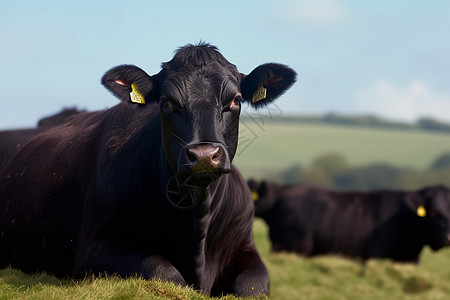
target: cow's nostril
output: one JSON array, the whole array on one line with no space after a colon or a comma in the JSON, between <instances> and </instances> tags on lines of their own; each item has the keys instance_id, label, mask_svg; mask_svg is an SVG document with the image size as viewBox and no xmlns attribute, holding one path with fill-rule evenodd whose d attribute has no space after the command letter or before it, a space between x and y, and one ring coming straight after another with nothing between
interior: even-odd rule
<instances>
[{"instance_id":1,"label":"cow's nostril","mask_svg":"<svg viewBox=\"0 0 450 300\"><path fill-rule=\"evenodd\" d=\"M231 169L230 161L225 147L219 144L213 143L208 143L204 143L190 144L179 153L177 172L186 174L195 173L215 173L220 174L225 173L229 173Z\"/></svg>"},{"instance_id":2,"label":"cow's nostril","mask_svg":"<svg viewBox=\"0 0 450 300\"><path fill-rule=\"evenodd\" d=\"M220 160L221 156L221 154L222 152L220 147L218 147L213 151L212 152L212 160L213 162L219 160Z\"/></svg>"},{"instance_id":3,"label":"cow's nostril","mask_svg":"<svg viewBox=\"0 0 450 300\"><path fill-rule=\"evenodd\" d=\"M223 155L223 151L222 147L214 145L208 145L202 144L198 145L192 146L186 150L186 160L192 170L198 171L203 170L213 170L217 168L221 164Z\"/></svg>"},{"instance_id":4,"label":"cow's nostril","mask_svg":"<svg viewBox=\"0 0 450 300\"><path fill-rule=\"evenodd\" d=\"M194 153L189 150L191 149L187 149L187 157L189 162L192 163L196 163L198 159L197 155Z\"/></svg>"}]
</instances>

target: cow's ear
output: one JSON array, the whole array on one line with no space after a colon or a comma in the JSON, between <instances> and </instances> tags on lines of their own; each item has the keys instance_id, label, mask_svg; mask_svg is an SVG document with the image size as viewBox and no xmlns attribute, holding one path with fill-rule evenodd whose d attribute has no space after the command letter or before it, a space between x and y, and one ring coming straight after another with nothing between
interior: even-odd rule
<instances>
[{"instance_id":1,"label":"cow's ear","mask_svg":"<svg viewBox=\"0 0 450 300\"><path fill-rule=\"evenodd\" d=\"M241 85L241 92L245 100L250 102L253 107L258 108L266 105L281 95L292 86L296 79L296 72L292 69L284 65L278 64L270 63L261 65L256 68L249 74L247 76L243 75L243 79Z\"/></svg>"},{"instance_id":2,"label":"cow's ear","mask_svg":"<svg viewBox=\"0 0 450 300\"><path fill-rule=\"evenodd\" d=\"M260 184L256 181L253 179L251 179L247 181L247 183L250 189L252 196L254 202L255 202L259 201L260 197L260 195L258 189Z\"/></svg>"},{"instance_id":3,"label":"cow's ear","mask_svg":"<svg viewBox=\"0 0 450 300\"><path fill-rule=\"evenodd\" d=\"M422 218L427 216L427 211L425 207L427 202L420 191L417 192L407 193L405 198L407 207L411 208L411 212L414 212L417 216Z\"/></svg>"},{"instance_id":4,"label":"cow's ear","mask_svg":"<svg viewBox=\"0 0 450 300\"><path fill-rule=\"evenodd\" d=\"M117 97L123 101L145 104L146 99L150 99L150 93L154 86L152 78L144 70L132 65L121 65L116 67L115 67L106 72L101 81L104 86Z\"/></svg>"}]
</instances>

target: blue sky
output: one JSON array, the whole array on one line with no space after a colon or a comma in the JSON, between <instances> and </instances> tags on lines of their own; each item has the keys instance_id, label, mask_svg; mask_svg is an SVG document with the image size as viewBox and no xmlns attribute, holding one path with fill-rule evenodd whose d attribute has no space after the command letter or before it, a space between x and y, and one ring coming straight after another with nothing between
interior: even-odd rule
<instances>
[{"instance_id":1,"label":"blue sky","mask_svg":"<svg viewBox=\"0 0 450 300\"><path fill-rule=\"evenodd\" d=\"M332 112L350 114L369 113L393 120L414 121L419 117L428 116L450 123L450 1L419 0L375 1L331 0L173 1L59 1L42 0L36 1L1 0L0 6L0 129L35 126L38 119L67 107L94 110L110 107L119 102L100 85L100 78L109 68L125 63L138 65L150 74L159 72L161 62L170 60L176 47L203 40L218 46L224 56L243 73L247 73L260 64L268 62L284 63L295 69L299 75L298 83L276 103L284 113L318 114Z\"/></svg>"}]
</instances>

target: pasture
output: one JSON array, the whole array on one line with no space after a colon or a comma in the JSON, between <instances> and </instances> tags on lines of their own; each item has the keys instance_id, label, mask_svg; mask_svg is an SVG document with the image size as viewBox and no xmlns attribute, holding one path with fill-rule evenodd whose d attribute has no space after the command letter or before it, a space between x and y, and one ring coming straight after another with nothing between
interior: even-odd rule
<instances>
[{"instance_id":1,"label":"pasture","mask_svg":"<svg viewBox=\"0 0 450 300\"><path fill-rule=\"evenodd\" d=\"M355 261L335 256L320 256L308 259L294 254L270 254L270 241L267 237L267 227L262 220L256 219L254 227L255 241L271 276L271 299L321 299L450 299L450 268L446 268L450 262L450 248L434 252L427 248L423 251L420 265L394 263L387 260L371 260L364 266ZM218 299L208 297L188 288L181 288L172 284L156 281L147 281L135 278L126 280L113 277L105 278L89 278L82 281L60 280L45 274L30 276L15 270L5 269L0 271L0 299L174 299L178 300L197 299ZM238 298L229 295L221 298L229 300Z\"/></svg>"},{"instance_id":2,"label":"pasture","mask_svg":"<svg viewBox=\"0 0 450 300\"><path fill-rule=\"evenodd\" d=\"M428 247L423 250L420 265L394 263L387 260L370 260L364 266L355 261L335 256L321 256L308 259L294 254L271 254L267 227L262 220L256 218L254 226L254 236L256 244L269 271L271 280L271 299L450 299L450 247L433 253ZM382 161L394 165L415 168L427 168L433 159L439 154L450 150L450 136L446 134L433 133L416 130L387 130L313 124L286 124L271 122L260 124L246 120L240 130L241 140L235 162L245 176L263 177L268 172L279 171L293 164L307 165L315 158L323 153L336 152L344 154L353 165ZM193 290L158 281L147 281L134 278L125 280L113 277L103 278L89 278L81 281L61 280L45 274L27 275L15 270L5 269L0 271L0 299L212 299ZM232 296L226 296L221 299L237 299Z\"/></svg>"},{"instance_id":3,"label":"pasture","mask_svg":"<svg viewBox=\"0 0 450 300\"><path fill-rule=\"evenodd\" d=\"M367 127L301 123L282 123L262 118L244 119L240 125L240 137L237 155L234 161L245 177L263 178L265 174L278 172L294 165L306 166L320 155L331 153L341 153L354 166L383 162L393 166L426 169L438 155L450 151L450 135L446 133L441 133L418 130L384 129L378 129Z\"/></svg>"}]
</instances>

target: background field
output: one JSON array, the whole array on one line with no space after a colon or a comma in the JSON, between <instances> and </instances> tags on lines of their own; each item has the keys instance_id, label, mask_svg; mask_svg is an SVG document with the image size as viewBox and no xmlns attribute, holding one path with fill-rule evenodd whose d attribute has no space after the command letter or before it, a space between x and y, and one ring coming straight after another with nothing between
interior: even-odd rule
<instances>
[{"instance_id":1,"label":"background field","mask_svg":"<svg viewBox=\"0 0 450 300\"><path fill-rule=\"evenodd\" d=\"M379 129L370 127L303 123L286 123L254 118L256 119L245 119L240 126L240 142L235 162L241 172L247 177L263 177L268 173L275 173L294 165L308 165L318 156L329 153L340 153L353 165L362 165L379 162L384 162L393 166L415 168L420 169L427 168L438 155L450 151L450 135L447 133L433 132L415 129L408 130L396 129Z\"/></svg>"},{"instance_id":2,"label":"background field","mask_svg":"<svg viewBox=\"0 0 450 300\"><path fill-rule=\"evenodd\" d=\"M427 168L439 154L450 151L450 135L443 133L428 132L420 130L380 129L365 127L333 126L321 124L289 124L271 121L263 123L245 120L240 129L240 146L235 162L246 177L264 178L272 173L280 171L294 164L308 165L319 155L334 152L342 153L352 165L368 164L374 162L384 162L397 166L416 168ZM394 263L387 260L371 260L363 266L358 262L335 256L323 256L308 259L294 254L271 254L267 227L262 220L256 218L254 228L255 242L270 273L271 279L271 299L400 299L450 299L450 248L434 252L427 247L423 250L420 265ZM62 281L47 275L28 276L16 270L6 269L0 271L0 299L211 299L190 289L183 289L170 284L136 279L123 280L115 278L88 279L84 281L76 282L70 280ZM223 299L236 299L230 295Z\"/></svg>"}]
</instances>

